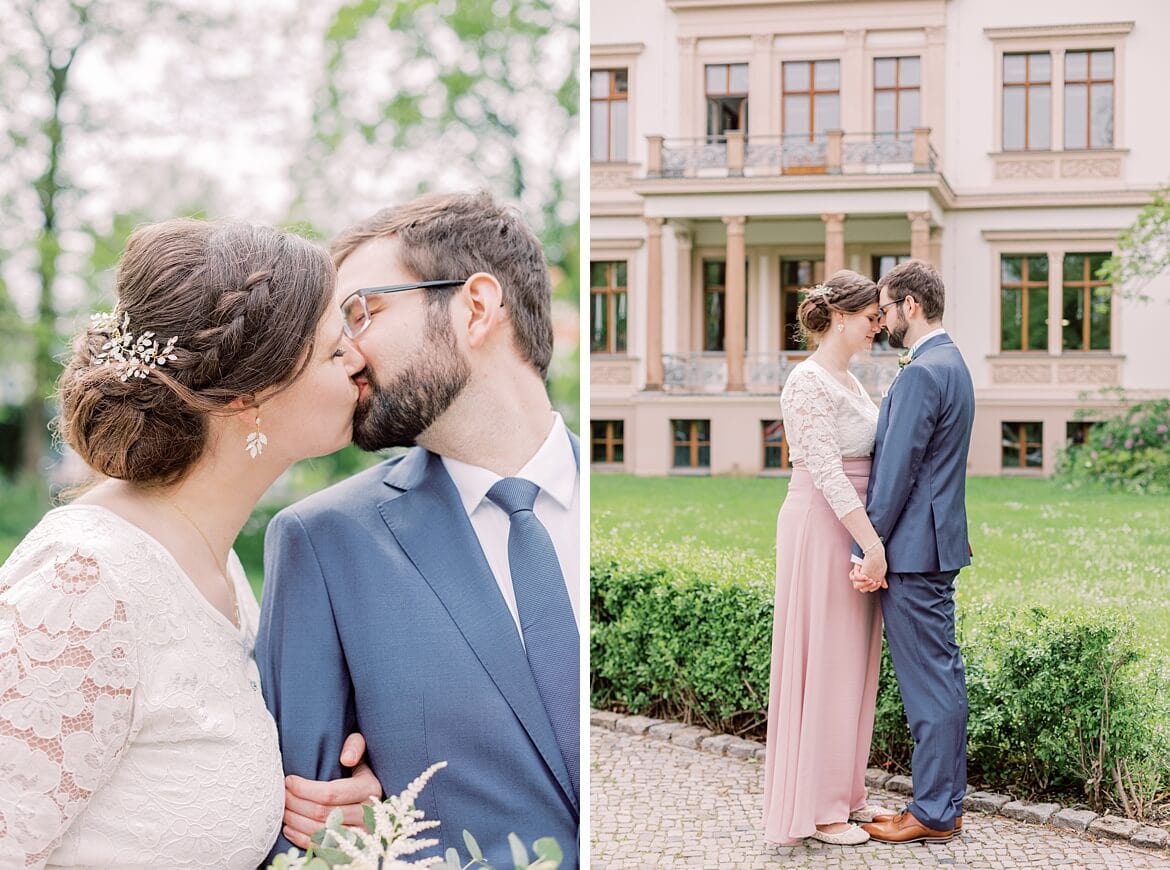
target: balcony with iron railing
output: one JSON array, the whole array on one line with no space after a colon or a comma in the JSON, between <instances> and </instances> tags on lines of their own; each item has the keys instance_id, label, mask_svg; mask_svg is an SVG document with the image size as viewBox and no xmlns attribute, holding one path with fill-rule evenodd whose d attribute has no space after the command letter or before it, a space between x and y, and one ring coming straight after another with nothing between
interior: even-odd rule
<instances>
[{"instance_id":1,"label":"balcony with iron railing","mask_svg":"<svg viewBox=\"0 0 1170 870\"><path fill-rule=\"evenodd\" d=\"M725 354L692 352L663 355L663 391L679 394L708 394L725 392L727 384L727 364ZM744 376L746 391L750 393L779 393L793 367L809 355L804 351L745 354ZM850 367L868 393L876 399L886 391L898 372L897 351L876 350L854 361Z\"/></svg>"},{"instance_id":2,"label":"balcony with iron railing","mask_svg":"<svg viewBox=\"0 0 1170 870\"><path fill-rule=\"evenodd\" d=\"M805 134L748 136L738 131L728 131L721 136L692 139L666 139L660 136L648 136L647 179L753 177L822 174L828 175L907 174L937 173L939 157L929 141L930 128L916 128L903 133L846 133L837 129L812 137Z\"/></svg>"}]
</instances>

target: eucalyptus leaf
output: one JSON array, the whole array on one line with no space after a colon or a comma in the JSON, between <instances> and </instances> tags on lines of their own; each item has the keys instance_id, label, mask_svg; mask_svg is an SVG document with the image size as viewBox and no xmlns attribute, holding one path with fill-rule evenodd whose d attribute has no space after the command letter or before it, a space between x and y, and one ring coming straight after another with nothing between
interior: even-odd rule
<instances>
[{"instance_id":1,"label":"eucalyptus leaf","mask_svg":"<svg viewBox=\"0 0 1170 870\"><path fill-rule=\"evenodd\" d=\"M462 833L465 844L472 858L477 861L483 861L484 857L483 853L473 835L468 830L464 829Z\"/></svg>"},{"instance_id":2,"label":"eucalyptus leaf","mask_svg":"<svg viewBox=\"0 0 1170 870\"><path fill-rule=\"evenodd\" d=\"M445 863L441 866L449 870L462 870L462 863L459 855L456 849L452 848L448 848L445 853Z\"/></svg>"},{"instance_id":3,"label":"eucalyptus leaf","mask_svg":"<svg viewBox=\"0 0 1170 870\"><path fill-rule=\"evenodd\" d=\"M376 826L376 821L372 806L363 803L363 821L366 828L370 833L374 833Z\"/></svg>"},{"instance_id":4,"label":"eucalyptus leaf","mask_svg":"<svg viewBox=\"0 0 1170 870\"><path fill-rule=\"evenodd\" d=\"M343 865L351 863L352 859L341 850L325 847L323 847L316 850L317 857L324 860L331 866Z\"/></svg>"},{"instance_id":5,"label":"eucalyptus leaf","mask_svg":"<svg viewBox=\"0 0 1170 870\"><path fill-rule=\"evenodd\" d=\"M511 851L512 860L516 868L526 868L529 862L529 856L526 848L518 836L514 833L508 834L508 840Z\"/></svg>"},{"instance_id":6,"label":"eucalyptus leaf","mask_svg":"<svg viewBox=\"0 0 1170 870\"><path fill-rule=\"evenodd\" d=\"M563 860L563 852L556 839L551 837L544 837L534 841L533 848L538 857L544 860L553 862L558 866Z\"/></svg>"},{"instance_id":7,"label":"eucalyptus leaf","mask_svg":"<svg viewBox=\"0 0 1170 870\"><path fill-rule=\"evenodd\" d=\"M330 865L325 861L319 857L314 857L306 866L305 870L331 870Z\"/></svg>"}]
</instances>

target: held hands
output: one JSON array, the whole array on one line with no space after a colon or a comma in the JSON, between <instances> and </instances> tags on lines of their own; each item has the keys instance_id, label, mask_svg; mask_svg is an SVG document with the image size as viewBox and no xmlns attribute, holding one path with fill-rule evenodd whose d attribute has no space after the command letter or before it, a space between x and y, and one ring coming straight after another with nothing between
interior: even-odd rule
<instances>
[{"instance_id":1,"label":"held hands","mask_svg":"<svg viewBox=\"0 0 1170 870\"><path fill-rule=\"evenodd\" d=\"M887 565L884 546L879 542L865 554L861 565L854 565L850 573L850 579L855 589L860 592L874 592L888 587L885 577L887 570Z\"/></svg>"},{"instance_id":2,"label":"held hands","mask_svg":"<svg viewBox=\"0 0 1170 870\"><path fill-rule=\"evenodd\" d=\"M341 808L343 815L343 823L347 826L363 826L362 804L372 796L380 799L383 795L383 787L365 760L366 745L361 733L352 733L345 741L340 756L342 766L354 769L351 776L329 781L315 781L292 775L285 777L285 805L283 835L294 845L303 850L309 848L311 835L324 826L328 813L335 808Z\"/></svg>"}]
</instances>

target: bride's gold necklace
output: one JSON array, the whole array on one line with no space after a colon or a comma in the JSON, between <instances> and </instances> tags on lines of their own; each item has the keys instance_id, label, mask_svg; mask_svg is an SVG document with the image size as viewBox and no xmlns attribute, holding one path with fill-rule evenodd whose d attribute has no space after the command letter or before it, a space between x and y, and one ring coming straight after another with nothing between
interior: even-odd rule
<instances>
[{"instance_id":1,"label":"bride's gold necklace","mask_svg":"<svg viewBox=\"0 0 1170 870\"><path fill-rule=\"evenodd\" d=\"M238 629L240 625L238 601L235 587L226 570L219 565L218 558L212 545L198 524L174 501L167 500L167 504L174 508L195 530L205 545L227 586L231 608L230 622Z\"/></svg>"}]
</instances>

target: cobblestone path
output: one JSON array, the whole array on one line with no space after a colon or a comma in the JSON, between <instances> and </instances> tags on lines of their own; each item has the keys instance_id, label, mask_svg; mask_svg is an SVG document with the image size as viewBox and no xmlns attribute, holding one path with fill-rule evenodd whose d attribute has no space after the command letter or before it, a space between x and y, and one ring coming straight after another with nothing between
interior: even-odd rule
<instances>
[{"instance_id":1,"label":"cobblestone path","mask_svg":"<svg viewBox=\"0 0 1170 870\"><path fill-rule=\"evenodd\" d=\"M1144 850L1118 841L1100 840L1055 828L1012 821L1004 817L972 813L965 814L963 834L944 844L889 845L872 842L860 847L835 847L813 842L784 848L766 843L760 833L764 767L758 760L741 760L689 749L663 741L594 727L591 733L591 770L590 867L594 870L629 870L653 867L686 868L832 868L836 869L944 867L986 870L1049 868L1096 870L1170 868L1170 853ZM906 798L872 791L872 801L894 808L902 807Z\"/></svg>"}]
</instances>

